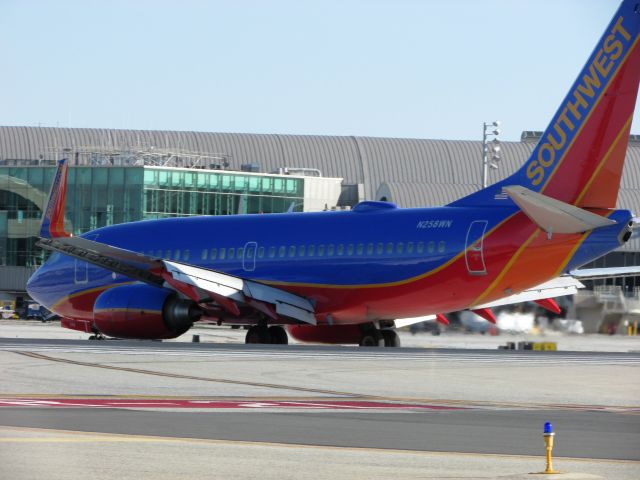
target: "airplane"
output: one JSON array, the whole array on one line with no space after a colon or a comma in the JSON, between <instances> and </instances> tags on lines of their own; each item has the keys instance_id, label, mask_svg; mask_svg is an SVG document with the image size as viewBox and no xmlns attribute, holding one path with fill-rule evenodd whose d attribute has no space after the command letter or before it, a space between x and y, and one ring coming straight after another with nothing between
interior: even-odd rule
<instances>
[{"instance_id":1,"label":"airplane","mask_svg":"<svg viewBox=\"0 0 640 480\"><path fill-rule=\"evenodd\" d=\"M492 306L532 300L554 310L553 297L576 292L584 275L577 268L623 245L631 237L635 220L632 212L615 208L640 78L640 5L637 0L623 1L529 158L518 171L503 180L441 207L405 209L384 201L363 201L349 211L255 215L207 216L150 220L107 226L74 237L64 230L67 162L60 160L42 220L39 245L54 252L28 281L27 289L32 298L62 317L62 326L98 335L134 339L165 339L178 337L200 320L247 327L246 343L288 344L288 333L300 341L327 343L351 343L363 346L399 346L395 328L416 319L437 318L445 324L447 312L471 310L494 322ZM626 268L625 275L639 274L638 268ZM591 277L604 274L599 268L588 272Z\"/></svg>"}]
</instances>

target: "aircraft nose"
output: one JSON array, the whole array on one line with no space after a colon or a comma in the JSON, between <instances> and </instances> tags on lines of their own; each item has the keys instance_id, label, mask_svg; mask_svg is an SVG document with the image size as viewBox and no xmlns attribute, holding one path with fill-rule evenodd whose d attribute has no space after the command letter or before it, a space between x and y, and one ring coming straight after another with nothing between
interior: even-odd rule
<instances>
[{"instance_id":1,"label":"aircraft nose","mask_svg":"<svg viewBox=\"0 0 640 480\"><path fill-rule=\"evenodd\" d=\"M43 265L36 270L29 278L26 285L26 289L31 298L42 304L41 297L42 285L42 281L45 271L46 267L47 266Z\"/></svg>"}]
</instances>

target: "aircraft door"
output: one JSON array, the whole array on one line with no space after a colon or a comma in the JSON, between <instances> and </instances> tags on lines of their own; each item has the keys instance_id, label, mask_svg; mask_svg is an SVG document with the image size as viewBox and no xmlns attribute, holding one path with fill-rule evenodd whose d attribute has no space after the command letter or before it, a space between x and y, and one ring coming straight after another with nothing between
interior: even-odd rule
<instances>
[{"instance_id":1,"label":"aircraft door","mask_svg":"<svg viewBox=\"0 0 640 480\"><path fill-rule=\"evenodd\" d=\"M255 269L256 258L257 248L257 243L253 241L246 243L244 247L243 260L243 269L246 271L254 271Z\"/></svg>"},{"instance_id":2,"label":"aircraft door","mask_svg":"<svg viewBox=\"0 0 640 480\"><path fill-rule=\"evenodd\" d=\"M471 275L487 275L483 248L484 236L488 223L486 220L475 220L470 225L467 234L465 246L465 257L468 273Z\"/></svg>"}]
</instances>

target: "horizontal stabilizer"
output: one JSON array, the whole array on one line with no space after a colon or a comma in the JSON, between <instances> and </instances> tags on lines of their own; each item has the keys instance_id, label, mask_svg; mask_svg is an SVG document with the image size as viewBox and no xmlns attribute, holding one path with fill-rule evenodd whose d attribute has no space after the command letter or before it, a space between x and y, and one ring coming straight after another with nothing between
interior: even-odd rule
<instances>
[{"instance_id":1,"label":"horizontal stabilizer","mask_svg":"<svg viewBox=\"0 0 640 480\"><path fill-rule=\"evenodd\" d=\"M580 208L533 191L521 186L515 185L502 188L503 190L537 226L548 233L562 233L567 234L580 233L597 228L613 225L615 221L609 219Z\"/></svg>"}]
</instances>

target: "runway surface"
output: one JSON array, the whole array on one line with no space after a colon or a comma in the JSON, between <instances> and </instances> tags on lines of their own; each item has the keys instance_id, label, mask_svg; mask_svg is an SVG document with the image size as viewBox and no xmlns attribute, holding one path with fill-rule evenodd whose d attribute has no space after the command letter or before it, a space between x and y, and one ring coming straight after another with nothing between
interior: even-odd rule
<instances>
[{"instance_id":1,"label":"runway surface","mask_svg":"<svg viewBox=\"0 0 640 480\"><path fill-rule=\"evenodd\" d=\"M140 479L140 463L128 457L130 443L143 444L146 452L160 452L174 442L212 449L218 465L234 478L247 478L258 472L265 478L357 478L362 474L371 479L401 471L403 478L442 478L445 474L465 478L488 478L524 474L541 463L544 447L541 433L544 422L552 421L557 431L555 454L561 463L602 478L640 478L639 353L550 352L479 350L377 349L311 346L274 346L144 342L0 339L0 464L21 478L38 473L16 463L16 454L52 460L49 453L66 444L77 445L71 450L105 447ZM344 466L341 473L328 469L326 477L313 468L330 458ZM197 479L208 463L193 458L185 468ZM267 447L270 460L238 466L235 461L244 456L258 459ZM307 458L294 476L286 467L294 456Z\"/></svg>"}]
</instances>

